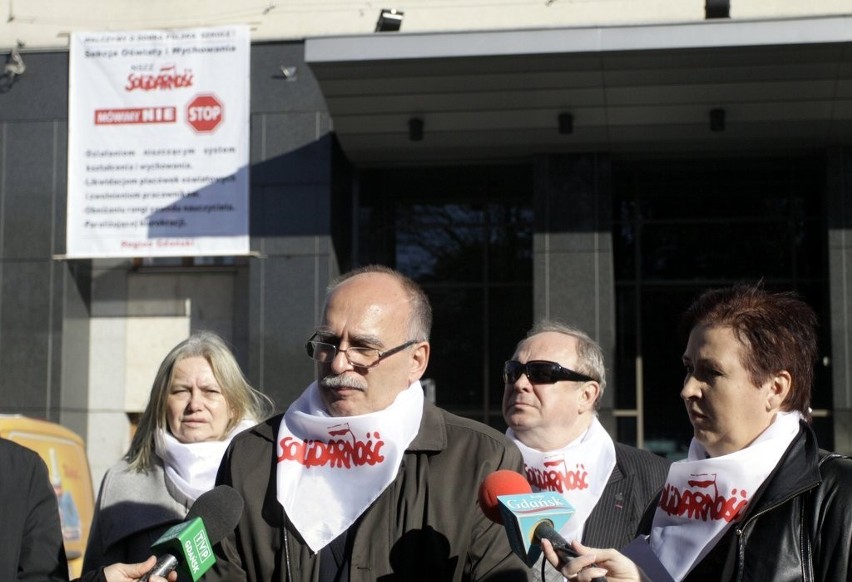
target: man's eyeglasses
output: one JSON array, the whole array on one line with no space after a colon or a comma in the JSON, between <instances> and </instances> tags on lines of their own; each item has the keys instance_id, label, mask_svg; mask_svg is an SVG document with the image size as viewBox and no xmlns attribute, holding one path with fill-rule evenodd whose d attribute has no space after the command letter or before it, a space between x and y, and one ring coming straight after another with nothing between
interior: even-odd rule
<instances>
[{"instance_id":1,"label":"man's eyeglasses","mask_svg":"<svg viewBox=\"0 0 852 582\"><path fill-rule=\"evenodd\" d=\"M376 366L380 361L417 343L419 340L410 340L396 347L383 351L373 348L351 346L343 351L338 346L330 343L314 340L315 334L305 345L308 356L318 362L325 364L331 363L339 352L343 353L351 365L362 368L370 368Z\"/></svg>"},{"instance_id":2,"label":"man's eyeglasses","mask_svg":"<svg viewBox=\"0 0 852 582\"><path fill-rule=\"evenodd\" d=\"M535 360L524 363L514 360L505 361L503 372L504 383L513 384L518 380L521 374L525 374L530 382L534 384L552 384L563 380L579 382L597 381L591 377L561 366L553 361Z\"/></svg>"}]
</instances>

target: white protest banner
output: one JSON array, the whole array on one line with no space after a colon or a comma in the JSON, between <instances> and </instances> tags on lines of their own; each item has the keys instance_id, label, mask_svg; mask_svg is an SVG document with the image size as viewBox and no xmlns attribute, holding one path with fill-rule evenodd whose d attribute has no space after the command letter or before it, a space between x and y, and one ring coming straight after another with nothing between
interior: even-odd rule
<instances>
[{"instance_id":1,"label":"white protest banner","mask_svg":"<svg viewBox=\"0 0 852 582\"><path fill-rule=\"evenodd\" d=\"M67 236L67 257L75 258L228 255L243 255L249 252L249 222L248 207L250 36L247 25L210 28L114 32L72 33L70 41Z\"/></svg>"}]
</instances>

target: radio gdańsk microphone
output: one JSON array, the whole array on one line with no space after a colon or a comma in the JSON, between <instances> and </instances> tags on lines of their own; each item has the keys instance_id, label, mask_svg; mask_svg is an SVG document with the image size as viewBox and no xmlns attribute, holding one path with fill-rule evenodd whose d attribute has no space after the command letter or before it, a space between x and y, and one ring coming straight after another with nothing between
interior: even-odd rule
<instances>
[{"instance_id":1,"label":"radio gda\u0144sk microphone","mask_svg":"<svg viewBox=\"0 0 852 582\"><path fill-rule=\"evenodd\" d=\"M558 532L574 513L574 508L560 495L550 492L533 493L531 487L525 477L514 471L508 470L499 470L484 478L479 490L479 503L484 514L493 521L505 527L511 548L529 567L533 566L541 554L540 539L548 539L557 553L565 561L578 555L570 545Z\"/></svg>"},{"instance_id":2,"label":"radio gda\u0144sk microphone","mask_svg":"<svg viewBox=\"0 0 852 582\"><path fill-rule=\"evenodd\" d=\"M151 547L152 551L158 558L154 567L141 578L141 582L147 582L152 575L165 577L175 569L195 581L199 580L215 563L212 547L236 527L243 512L244 500L234 489L226 485L219 485L199 496L190 509L185 520L171 527L158 538Z\"/></svg>"}]
</instances>

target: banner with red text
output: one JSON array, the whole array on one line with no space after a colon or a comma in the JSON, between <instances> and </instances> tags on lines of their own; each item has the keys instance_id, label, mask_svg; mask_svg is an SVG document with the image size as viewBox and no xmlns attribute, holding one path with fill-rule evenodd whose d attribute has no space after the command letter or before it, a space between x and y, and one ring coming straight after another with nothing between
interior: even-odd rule
<instances>
[{"instance_id":1,"label":"banner with red text","mask_svg":"<svg viewBox=\"0 0 852 582\"><path fill-rule=\"evenodd\" d=\"M240 255L249 253L249 220L248 207L250 34L247 25L209 28L115 32L73 33L70 40L67 229L67 253L68 258Z\"/></svg>"}]
</instances>

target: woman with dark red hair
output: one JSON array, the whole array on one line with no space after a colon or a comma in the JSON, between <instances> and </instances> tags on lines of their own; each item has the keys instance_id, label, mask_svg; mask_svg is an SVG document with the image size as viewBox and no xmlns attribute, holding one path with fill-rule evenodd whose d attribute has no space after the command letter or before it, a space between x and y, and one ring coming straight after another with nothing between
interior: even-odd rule
<instances>
[{"instance_id":1,"label":"woman with dark red hair","mask_svg":"<svg viewBox=\"0 0 852 582\"><path fill-rule=\"evenodd\" d=\"M650 550L673 579L679 581L754 581L849 580L852 538L852 459L820 449L810 425L810 400L817 352L817 318L813 310L793 293L772 293L757 285L711 290L700 296L684 314L683 327L688 335L683 360L685 375L681 395L695 433L686 459L673 463L659 500L648 510L643 528ZM605 572L610 580L639 580L643 573L617 551L581 548L582 557L558 565L570 580L587 580ZM548 548L545 555L558 564L555 554Z\"/></svg>"}]
</instances>

